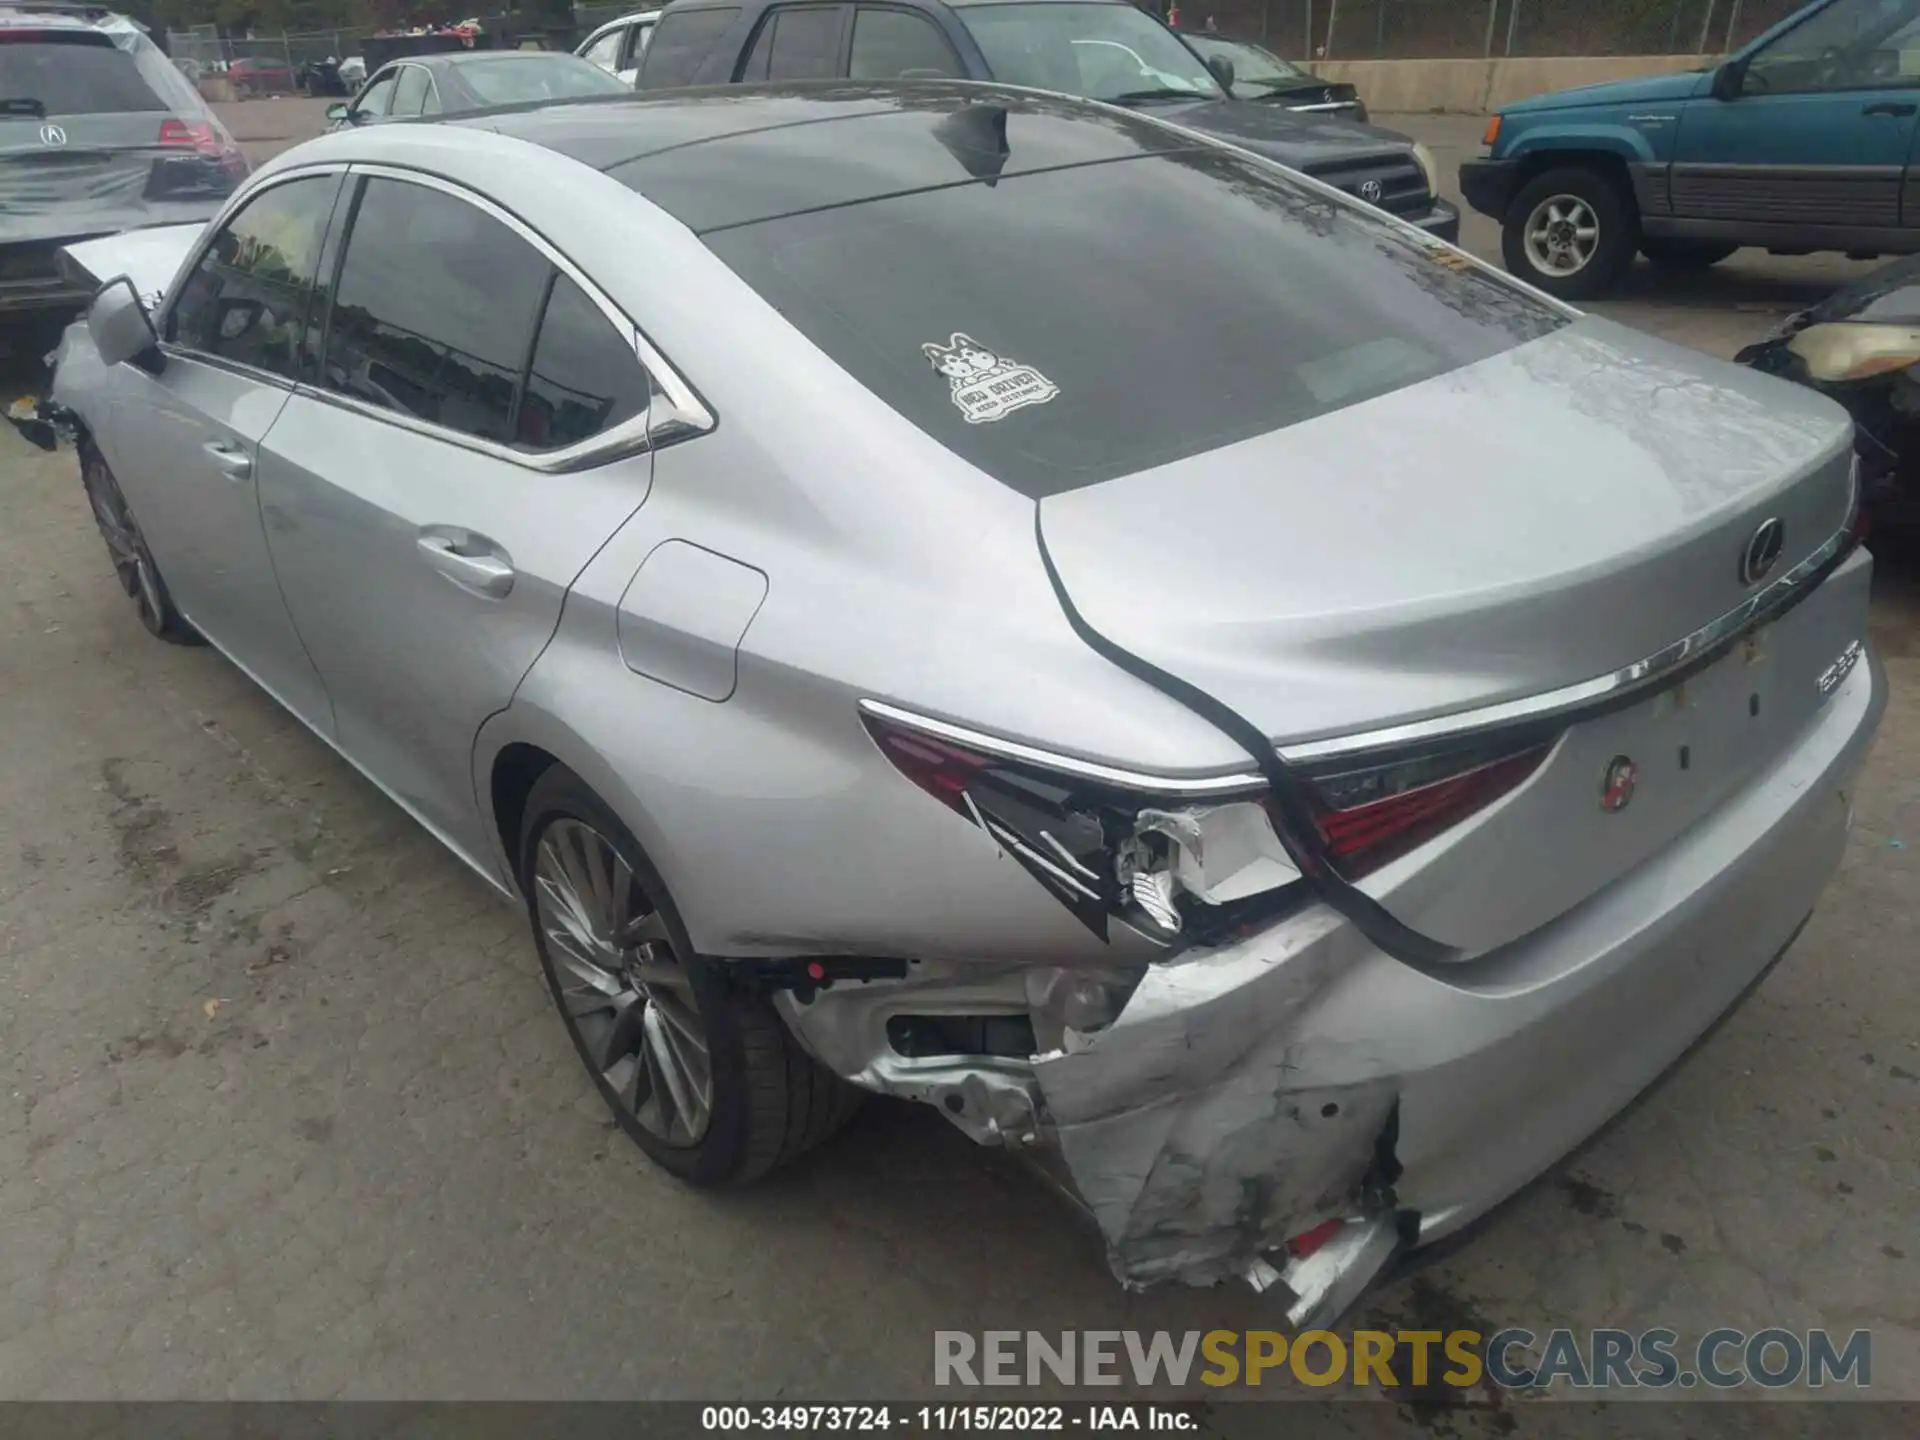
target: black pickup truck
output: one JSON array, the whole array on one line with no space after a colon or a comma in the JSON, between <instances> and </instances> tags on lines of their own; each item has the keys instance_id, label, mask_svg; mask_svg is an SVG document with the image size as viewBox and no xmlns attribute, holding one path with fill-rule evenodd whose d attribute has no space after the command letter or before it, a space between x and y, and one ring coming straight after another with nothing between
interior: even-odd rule
<instances>
[{"instance_id":1,"label":"black pickup truck","mask_svg":"<svg viewBox=\"0 0 1920 1440\"><path fill-rule=\"evenodd\" d=\"M1065 93L1133 108L1247 149L1335 186L1450 241L1457 239L1459 213L1438 194L1437 168L1424 147L1394 132L1323 114L1301 113L1230 98L1231 62L1205 62L1162 22L1125 0L884 0L675 0L663 11L636 80L640 90L756 81L854 79L972 79Z\"/></svg>"}]
</instances>

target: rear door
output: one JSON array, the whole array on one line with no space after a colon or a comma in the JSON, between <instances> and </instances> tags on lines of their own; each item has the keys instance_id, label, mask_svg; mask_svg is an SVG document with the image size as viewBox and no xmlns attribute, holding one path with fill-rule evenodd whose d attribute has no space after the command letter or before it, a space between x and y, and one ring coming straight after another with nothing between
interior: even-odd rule
<instances>
[{"instance_id":1,"label":"rear door","mask_svg":"<svg viewBox=\"0 0 1920 1440\"><path fill-rule=\"evenodd\" d=\"M1767 225L1892 229L1903 224L1903 181L1920 113L1920 0L1835 0L1748 55L1741 93L1729 101L1702 95L1683 106L1672 171L1673 212L1679 218Z\"/></svg>"},{"instance_id":2,"label":"rear door","mask_svg":"<svg viewBox=\"0 0 1920 1440\"><path fill-rule=\"evenodd\" d=\"M273 559L299 632L333 695L341 749L454 847L472 858L487 853L470 773L471 744L484 719L504 706L553 633L568 586L601 544L646 498L652 460L643 448L650 390L630 326L532 233L476 196L408 172L372 171L358 179L349 233L332 287L323 362L277 418L263 451L260 488Z\"/></svg>"},{"instance_id":3,"label":"rear door","mask_svg":"<svg viewBox=\"0 0 1920 1440\"><path fill-rule=\"evenodd\" d=\"M338 171L289 179L260 190L215 234L176 291L160 321L166 364L157 376L123 365L115 372L125 386L122 423L110 428L118 453L107 453L180 606L193 623L301 718L325 734L333 729L325 691L293 628L275 580L258 505L259 444L288 400L302 352L308 347L311 291L343 176Z\"/></svg>"}]
</instances>

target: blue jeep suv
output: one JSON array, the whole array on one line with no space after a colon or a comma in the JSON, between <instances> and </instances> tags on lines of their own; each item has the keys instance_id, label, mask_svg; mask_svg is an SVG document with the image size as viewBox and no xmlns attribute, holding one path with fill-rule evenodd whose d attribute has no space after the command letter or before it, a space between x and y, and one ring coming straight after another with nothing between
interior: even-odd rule
<instances>
[{"instance_id":1,"label":"blue jeep suv","mask_svg":"<svg viewBox=\"0 0 1920 1440\"><path fill-rule=\"evenodd\" d=\"M1461 164L1460 188L1473 208L1502 222L1504 257L1510 272L1557 296L1578 300L1602 294L1621 277L1638 251L1657 265L1686 269L1711 265L1745 245L1787 254L1837 250L1859 258L1920 250L1920 0L1816 0L1711 70L1639 78L1542 95L1505 108L1488 122L1485 157Z\"/></svg>"}]
</instances>

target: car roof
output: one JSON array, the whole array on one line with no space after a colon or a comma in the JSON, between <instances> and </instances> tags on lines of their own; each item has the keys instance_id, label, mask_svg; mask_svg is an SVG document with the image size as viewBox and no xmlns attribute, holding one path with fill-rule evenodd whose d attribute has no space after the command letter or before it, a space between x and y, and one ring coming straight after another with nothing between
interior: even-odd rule
<instances>
[{"instance_id":1,"label":"car roof","mask_svg":"<svg viewBox=\"0 0 1920 1440\"><path fill-rule=\"evenodd\" d=\"M550 104L496 108L444 118L437 123L492 131L546 148L611 176L698 232L814 209L969 181L1189 149L1202 142L1151 120L1065 96L966 81L876 82L827 81L705 87Z\"/></svg>"},{"instance_id":2,"label":"car roof","mask_svg":"<svg viewBox=\"0 0 1920 1440\"><path fill-rule=\"evenodd\" d=\"M531 57L550 59L560 57L571 60L580 58L570 51L548 50L501 49L441 52L426 55L396 57L395 63L414 63L439 68L458 68L470 65L519 61Z\"/></svg>"},{"instance_id":3,"label":"car roof","mask_svg":"<svg viewBox=\"0 0 1920 1440\"><path fill-rule=\"evenodd\" d=\"M915 8L930 9L944 4L959 9L1014 5L1071 3L1111 5L1129 5L1133 0L896 0ZM669 13L713 9L763 9L782 2L782 0L674 0L664 9Z\"/></svg>"},{"instance_id":4,"label":"car roof","mask_svg":"<svg viewBox=\"0 0 1920 1440\"><path fill-rule=\"evenodd\" d=\"M129 17L103 6L59 3L53 0L0 0L0 23L9 28L37 27L52 30L95 30L126 27L139 28Z\"/></svg>"}]
</instances>

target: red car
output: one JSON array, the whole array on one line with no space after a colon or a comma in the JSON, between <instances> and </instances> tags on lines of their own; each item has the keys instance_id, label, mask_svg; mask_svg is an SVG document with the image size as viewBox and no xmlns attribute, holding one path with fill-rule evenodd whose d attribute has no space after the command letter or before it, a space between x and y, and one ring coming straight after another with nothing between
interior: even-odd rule
<instances>
[{"instance_id":1,"label":"red car","mask_svg":"<svg viewBox=\"0 0 1920 1440\"><path fill-rule=\"evenodd\" d=\"M289 94L296 88L293 68L283 60L252 58L241 58L231 62L226 73L235 98L241 99L260 94Z\"/></svg>"}]
</instances>

